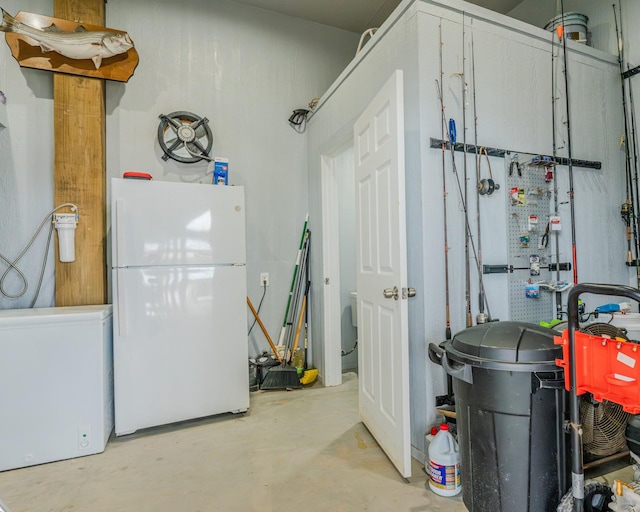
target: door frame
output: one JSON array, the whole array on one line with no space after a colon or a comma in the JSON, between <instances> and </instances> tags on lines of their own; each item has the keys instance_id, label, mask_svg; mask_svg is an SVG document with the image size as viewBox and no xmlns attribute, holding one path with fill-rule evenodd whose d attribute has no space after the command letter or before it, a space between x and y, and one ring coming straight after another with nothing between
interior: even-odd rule
<instances>
[{"instance_id":1,"label":"door frame","mask_svg":"<svg viewBox=\"0 0 640 512\"><path fill-rule=\"evenodd\" d=\"M323 297L324 365L323 384L328 387L342 385L342 334L341 327L340 260L338 184L337 175L339 171L336 164L337 157L353 145L353 135L348 131L343 138L327 151L323 151L321 157L321 180L322 232L323 284Z\"/></svg>"}]
</instances>

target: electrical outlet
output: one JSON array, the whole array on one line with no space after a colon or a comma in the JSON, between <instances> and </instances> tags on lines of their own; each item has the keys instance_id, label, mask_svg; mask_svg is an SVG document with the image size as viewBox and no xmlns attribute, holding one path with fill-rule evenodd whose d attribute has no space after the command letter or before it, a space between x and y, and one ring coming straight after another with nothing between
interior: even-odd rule
<instances>
[{"instance_id":1,"label":"electrical outlet","mask_svg":"<svg viewBox=\"0 0 640 512\"><path fill-rule=\"evenodd\" d=\"M260 286L269 286L269 278L270 280L269 274L268 272L264 272L260 274Z\"/></svg>"}]
</instances>

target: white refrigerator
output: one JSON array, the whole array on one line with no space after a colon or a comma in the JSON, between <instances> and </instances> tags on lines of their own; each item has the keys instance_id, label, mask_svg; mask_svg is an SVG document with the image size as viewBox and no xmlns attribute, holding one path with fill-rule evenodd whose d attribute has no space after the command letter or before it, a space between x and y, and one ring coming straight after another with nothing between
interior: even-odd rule
<instances>
[{"instance_id":1,"label":"white refrigerator","mask_svg":"<svg viewBox=\"0 0 640 512\"><path fill-rule=\"evenodd\" d=\"M111 221L113 314L115 435L130 434L140 429L227 412L245 412L249 406L248 356L246 302L246 260L244 188L238 187L113 178L111 185Z\"/></svg>"}]
</instances>

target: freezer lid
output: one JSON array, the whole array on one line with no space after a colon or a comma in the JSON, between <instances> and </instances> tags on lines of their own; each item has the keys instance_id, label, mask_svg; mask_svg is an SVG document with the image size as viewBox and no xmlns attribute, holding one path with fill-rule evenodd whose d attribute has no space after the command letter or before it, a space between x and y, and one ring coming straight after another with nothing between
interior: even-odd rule
<instances>
[{"instance_id":1,"label":"freezer lid","mask_svg":"<svg viewBox=\"0 0 640 512\"><path fill-rule=\"evenodd\" d=\"M112 258L113 267L244 264L246 260L244 187L208 185L158 181L132 180L113 178L111 184Z\"/></svg>"},{"instance_id":2,"label":"freezer lid","mask_svg":"<svg viewBox=\"0 0 640 512\"><path fill-rule=\"evenodd\" d=\"M16 326L20 325L31 326L38 324L44 324L62 322L78 322L93 321L97 320L101 321L112 315L112 305L108 304L104 305L73 306L63 307L40 308L22 309L0 310L0 329L10 326Z\"/></svg>"}]
</instances>

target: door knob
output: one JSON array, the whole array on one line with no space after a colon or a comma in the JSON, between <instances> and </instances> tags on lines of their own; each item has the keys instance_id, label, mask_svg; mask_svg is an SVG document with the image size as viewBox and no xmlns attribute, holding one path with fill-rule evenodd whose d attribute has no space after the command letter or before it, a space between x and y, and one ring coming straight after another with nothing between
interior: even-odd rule
<instances>
[{"instance_id":1,"label":"door knob","mask_svg":"<svg viewBox=\"0 0 640 512\"><path fill-rule=\"evenodd\" d=\"M394 288L388 288L383 290L383 296L388 299L394 298L392 299L398 300L399 296L399 291L397 286L392 287Z\"/></svg>"},{"instance_id":2,"label":"door knob","mask_svg":"<svg viewBox=\"0 0 640 512\"><path fill-rule=\"evenodd\" d=\"M403 288L403 298L411 298L416 296L416 289L414 288L408 287L410 288Z\"/></svg>"}]
</instances>

